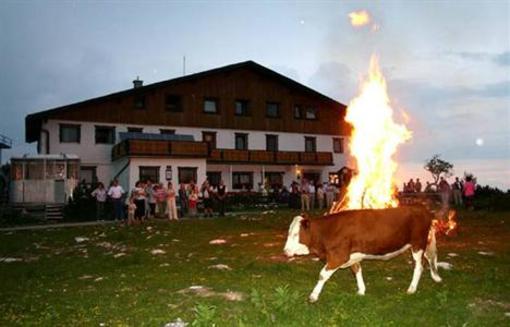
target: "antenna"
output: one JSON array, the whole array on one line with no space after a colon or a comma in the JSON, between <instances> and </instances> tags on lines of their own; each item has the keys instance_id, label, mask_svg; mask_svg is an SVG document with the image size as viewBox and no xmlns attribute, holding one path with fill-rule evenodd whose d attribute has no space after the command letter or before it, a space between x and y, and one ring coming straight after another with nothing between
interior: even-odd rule
<instances>
[{"instance_id":1,"label":"antenna","mask_svg":"<svg viewBox=\"0 0 510 327\"><path fill-rule=\"evenodd\" d=\"M186 74L186 56L183 56L183 76L187 75Z\"/></svg>"}]
</instances>

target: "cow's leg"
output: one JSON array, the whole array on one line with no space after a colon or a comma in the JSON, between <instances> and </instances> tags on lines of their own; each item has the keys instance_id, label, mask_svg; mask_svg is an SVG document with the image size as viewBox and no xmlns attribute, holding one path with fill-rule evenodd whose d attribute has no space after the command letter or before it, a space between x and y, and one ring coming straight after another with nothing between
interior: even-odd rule
<instances>
[{"instance_id":1,"label":"cow's leg","mask_svg":"<svg viewBox=\"0 0 510 327\"><path fill-rule=\"evenodd\" d=\"M442 280L438 273L437 264L437 251L435 234L435 230L431 228L430 235L429 240L430 240L428 244L424 255L427 260L429 264L431 276L434 281L437 282L441 282Z\"/></svg>"},{"instance_id":2,"label":"cow's leg","mask_svg":"<svg viewBox=\"0 0 510 327\"><path fill-rule=\"evenodd\" d=\"M415 264L412 281L407 291L408 294L412 294L415 293L423 270L422 262L423 252L423 251L424 250L420 249L417 251L412 250L412 255L415 262Z\"/></svg>"},{"instance_id":3,"label":"cow's leg","mask_svg":"<svg viewBox=\"0 0 510 327\"><path fill-rule=\"evenodd\" d=\"M355 274L358 290L358 294L360 295L364 295L365 293L366 288L364 282L362 274L362 269L360 263L356 263L351 266L351 269L354 274Z\"/></svg>"},{"instance_id":4,"label":"cow's leg","mask_svg":"<svg viewBox=\"0 0 510 327\"><path fill-rule=\"evenodd\" d=\"M317 283L309 297L309 301L313 303L317 301L320 294L324 285L327 281L334 273L334 272L340 268L339 266L335 268L330 269L328 268L328 264L326 264L322 269L320 273L319 279Z\"/></svg>"}]
</instances>

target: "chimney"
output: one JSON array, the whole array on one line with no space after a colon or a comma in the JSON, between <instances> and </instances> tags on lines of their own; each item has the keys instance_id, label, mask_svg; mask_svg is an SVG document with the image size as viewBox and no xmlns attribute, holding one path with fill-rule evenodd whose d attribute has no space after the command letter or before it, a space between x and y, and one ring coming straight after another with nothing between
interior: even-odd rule
<instances>
[{"instance_id":1,"label":"chimney","mask_svg":"<svg viewBox=\"0 0 510 327\"><path fill-rule=\"evenodd\" d=\"M136 80L133 80L133 84L134 88L138 88L143 86L143 80L141 80L140 81L139 76L137 76Z\"/></svg>"}]
</instances>

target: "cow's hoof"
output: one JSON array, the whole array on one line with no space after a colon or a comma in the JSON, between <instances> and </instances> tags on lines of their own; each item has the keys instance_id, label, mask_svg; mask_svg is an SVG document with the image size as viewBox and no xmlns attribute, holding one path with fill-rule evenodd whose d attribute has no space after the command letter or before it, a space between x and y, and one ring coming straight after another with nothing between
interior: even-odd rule
<instances>
[{"instance_id":1,"label":"cow's hoof","mask_svg":"<svg viewBox=\"0 0 510 327\"><path fill-rule=\"evenodd\" d=\"M365 295L365 291L358 291L357 294L361 296L364 296Z\"/></svg>"},{"instance_id":2,"label":"cow's hoof","mask_svg":"<svg viewBox=\"0 0 510 327\"><path fill-rule=\"evenodd\" d=\"M432 276L432 279L437 283L438 283L442 282L442 278L439 276Z\"/></svg>"},{"instance_id":3,"label":"cow's hoof","mask_svg":"<svg viewBox=\"0 0 510 327\"><path fill-rule=\"evenodd\" d=\"M416 292L416 288L411 288L411 287L407 290L407 294L414 294Z\"/></svg>"},{"instance_id":4,"label":"cow's hoof","mask_svg":"<svg viewBox=\"0 0 510 327\"><path fill-rule=\"evenodd\" d=\"M318 301L318 297L313 295L310 295L308 299L310 303L314 303Z\"/></svg>"}]
</instances>

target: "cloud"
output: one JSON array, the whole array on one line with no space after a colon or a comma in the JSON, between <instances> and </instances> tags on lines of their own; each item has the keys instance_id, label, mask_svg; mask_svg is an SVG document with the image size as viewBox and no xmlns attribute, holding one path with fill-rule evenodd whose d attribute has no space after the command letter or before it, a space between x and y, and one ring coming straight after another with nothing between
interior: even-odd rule
<instances>
[{"instance_id":1,"label":"cloud","mask_svg":"<svg viewBox=\"0 0 510 327\"><path fill-rule=\"evenodd\" d=\"M510 66L510 52L508 51L503 52L499 53L479 52L471 52L464 51L460 52L454 52L448 53L454 56L465 60L476 61L485 61L493 63L502 66Z\"/></svg>"},{"instance_id":2,"label":"cloud","mask_svg":"<svg viewBox=\"0 0 510 327\"><path fill-rule=\"evenodd\" d=\"M347 104L350 99L355 95L357 90L356 87L357 83L353 76L351 69L343 63L330 61L322 63L319 66L309 79L309 85L319 91L325 93L325 94L341 101L342 103Z\"/></svg>"},{"instance_id":3,"label":"cloud","mask_svg":"<svg viewBox=\"0 0 510 327\"><path fill-rule=\"evenodd\" d=\"M495 56L494 55L493 61L500 65L505 66L510 66L510 52L508 51Z\"/></svg>"}]
</instances>

